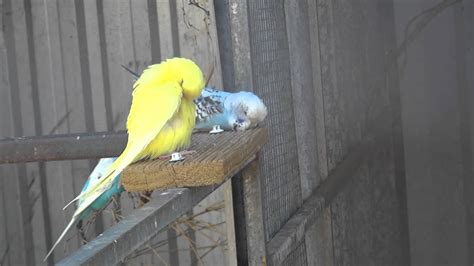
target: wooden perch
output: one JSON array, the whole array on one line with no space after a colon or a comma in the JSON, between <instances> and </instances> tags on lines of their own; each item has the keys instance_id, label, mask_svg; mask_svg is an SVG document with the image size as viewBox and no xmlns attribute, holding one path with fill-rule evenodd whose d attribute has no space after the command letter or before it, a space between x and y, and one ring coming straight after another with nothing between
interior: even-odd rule
<instances>
[{"instance_id":1,"label":"wooden perch","mask_svg":"<svg viewBox=\"0 0 474 266\"><path fill-rule=\"evenodd\" d=\"M224 132L219 134L199 133L193 135L192 140L192 144L189 150L195 150L196 153L185 155L184 161L176 162L171 162L164 160L143 161L133 164L124 170L122 180L122 184L127 191L135 191L158 190L170 188L185 187L194 187L218 184L233 176L255 157L257 153L267 141L267 129L257 128L243 132Z\"/></svg>"}]
</instances>

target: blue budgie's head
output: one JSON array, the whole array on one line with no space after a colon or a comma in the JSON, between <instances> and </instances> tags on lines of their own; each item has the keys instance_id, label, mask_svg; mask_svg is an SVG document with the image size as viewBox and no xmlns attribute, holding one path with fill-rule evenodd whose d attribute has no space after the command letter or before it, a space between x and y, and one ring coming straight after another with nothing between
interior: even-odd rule
<instances>
[{"instance_id":1,"label":"blue budgie's head","mask_svg":"<svg viewBox=\"0 0 474 266\"><path fill-rule=\"evenodd\" d=\"M244 130L255 127L265 119L267 115L267 109L262 100L257 96L250 92L242 91L237 93L232 94L228 99L234 112L236 116L236 120L234 124L234 130Z\"/></svg>"}]
</instances>

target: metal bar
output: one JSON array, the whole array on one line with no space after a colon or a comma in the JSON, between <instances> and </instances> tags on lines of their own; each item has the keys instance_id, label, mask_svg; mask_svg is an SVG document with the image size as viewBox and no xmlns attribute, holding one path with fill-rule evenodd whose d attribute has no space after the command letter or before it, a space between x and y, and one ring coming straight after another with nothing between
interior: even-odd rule
<instances>
[{"instance_id":1,"label":"metal bar","mask_svg":"<svg viewBox=\"0 0 474 266\"><path fill-rule=\"evenodd\" d=\"M329 205L335 197L350 181L364 161L368 151L368 145L361 145L338 165L335 168L328 176L326 180L311 194L301 207L278 232L267 244L267 261L268 265L281 265L285 259L304 239L305 233L315 222L317 218L322 217L324 208Z\"/></svg>"},{"instance_id":2,"label":"metal bar","mask_svg":"<svg viewBox=\"0 0 474 266\"><path fill-rule=\"evenodd\" d=\"M87 159L92 158L112 157L117 156L123 151L127 141L127 135L124 130L119 132L85 133L78 134L56 135L36 137L25 137L9 138L0 140L0 163L14 163L39 161L62 160Z\"/></svg>"},{"instance_id":3,"label":"metal bar","mask_svg":"<svg viewBox=\"0 0 474 266\"><path fill-rule=\"evenodd\" d=\"M58 265L115 265L125 261L128 256L152 238L169 224L191 209L203 199L215 190L218 186L208 186L210 187L170 189L163 192L141 208L136 210L130 215L126 217L119 223L105 232L58 263Z\"/></svg>"}]
</instances>

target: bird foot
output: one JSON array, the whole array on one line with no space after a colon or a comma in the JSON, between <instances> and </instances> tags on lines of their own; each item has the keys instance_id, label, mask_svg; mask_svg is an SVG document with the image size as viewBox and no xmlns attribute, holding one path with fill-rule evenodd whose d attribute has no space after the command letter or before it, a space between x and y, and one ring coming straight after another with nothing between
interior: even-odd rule
<instances>
[{"instance_id":1,"label":"bird foot","mask_svg":"<svg viewBox=\"0 0 474 266\"><path fill-rule=\"evenodd\" d=\"M221 129L220 125L214 125L211 131L209 131L209 134L216 134L221 133L225 130Z\"/></svg>"},{"instance_id":2,"label":"bird foot","mask_svg":"<svg viewBox=\"0 0 474 266\"><path fill-rule=\"evenodd\" d=\"M159 160L169 160L173 158L173 154L178 154L179 158L181 158L185 159L181 156L192 154L197 152L194 150L186 150L184 151L183 151L175 153L164 155L158 157ZM177 156L175 155L174 155L175 157Z\"/></svg>"},{"instance_id":3,"label":"bird foot","mask_svg":"<svg viewBox=\"0 0 474 266\"><path fill-rule=\"evenodd\" d=\"M83 220L78 220L80 221L76 224L76 228L78 229L82 244L84 245L88 243L87 238L86 238L84 229L83 224Z\"/></svg>"}]
</instances>

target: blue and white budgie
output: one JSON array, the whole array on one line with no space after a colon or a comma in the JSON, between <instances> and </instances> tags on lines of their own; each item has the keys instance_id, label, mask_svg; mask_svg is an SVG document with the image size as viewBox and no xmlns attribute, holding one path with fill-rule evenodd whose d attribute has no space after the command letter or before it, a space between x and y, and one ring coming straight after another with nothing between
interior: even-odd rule
<instances>
[{"instance_id":1,"label":"blue and white budgie","mask_svg":"<svg viewBox=\"0 0 474 266\"><path fill-rule=\"evenodd\" d=\"M114 179L112 186L102 194L87 208L78 216L74 216L66 227L44 259L45 260L50 256L52 252L66 234L71 227L75 224L81 220L86 219L94 212L103 210L110 202L114 195L120 195L124 190L120 183L120 175L117 175ZM84 184L80 195L88 195L85 192L89 189L94 187L99 181L108 168L117 158L102 158L95 167L90 175ZM76 209L84 202L84 197L80 197L76 202ZM69 205L67 205L63 208L65 208Z\"/></svg>"},{"instance_id":2,"label":"blue and white budgie","mask_svg":"<svg viewBox=\"0 0 474 266\"><path fill-rule=\"evenodd\" d=\"M200 130L208 130L212 129L214 125L218 125L225 130L237 130L241 131L255 127L264 120L267 115L267 109L262 100L257 96L251 92L244 91L233 93L218 90L210 88L205 88L202 92L201 96L195 100L196 107L196 124L195 129ZM222 112L212 112L212 109L217 107L223 110Z\"/></svg>"},{"instance_id":3,"label":"blue and white budgie","mask_svg":"<svg viewBox=\"0 0 474 266\"><path fill-rule=\"evenodd\" d=\"M234 130L243 131L255 127L265 119L267 115L267 109L262 100L253 93L244 91L233 93L218 90L210 88L205 88L202 92L201 96L195 100L196 108L196 124L195 129L199 131L210 131L217 124L224 130ZM114 177L113 185L98 198L76 218L72 219L53 246L45 259L46 260L71 227L77 222L90 216L91 212L103 210L110 202L114 195L120 195L124 190L120 183L121 174ZM82 193L96 184L109 167L117 158L102 158L94 169L84 185L80 195L87 195L87 193ZM80 197L76 204L77 209L84 200ZM125 67L124 68L138 78L138 75L129 69Z\"/></svg>"},{"instance_id":4,"label":"blue and white budgie","mask_svg":"<svg viewBox=\"0 0 474 266\"><path fill-rule=\"evenodd\" d=\"M232 93L207 87L202 90L201 96L194 101L196 105L196 124L195 129L199 131L211 130L214 125L218 125L225 130L236 130L241 131L255 127L265 119L267 115L267 109L262 100L252 92L243 91ZM133 75L136 80L140 76L128 68L122 65L123 68Z\"/></svg>"}]
</instances>

